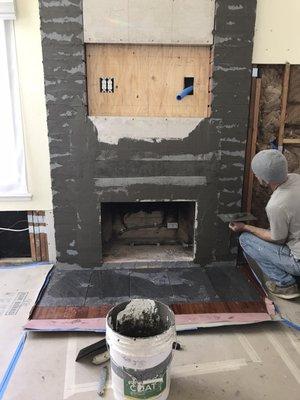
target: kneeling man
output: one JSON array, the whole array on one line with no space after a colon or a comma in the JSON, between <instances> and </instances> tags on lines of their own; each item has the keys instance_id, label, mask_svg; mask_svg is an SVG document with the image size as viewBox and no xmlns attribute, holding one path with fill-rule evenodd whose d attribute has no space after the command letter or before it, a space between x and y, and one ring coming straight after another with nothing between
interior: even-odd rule
<instances>
[{"instance_id":1,"label":"kneeling man","mask_svg":"<svg viewBox=\"0 0 300 400\"><path fill-rule=\"evenodd\" d=\"M295 276L300 276L300 175L296 174L288 174L287 169L287 162L282 153L276 150L264 150L255 155L252 161L251 165L253 172L261 184L267 184L273 192L267 205L266 210L270 225L270 229L265 229L241 223L232 223L228 226L235 232L243 232L240 236L240 243L245 255L253 259L269 279L266 283L266 287L272 294L285 299L292 299L300 296Z\"/></svg>"}]
</instances>

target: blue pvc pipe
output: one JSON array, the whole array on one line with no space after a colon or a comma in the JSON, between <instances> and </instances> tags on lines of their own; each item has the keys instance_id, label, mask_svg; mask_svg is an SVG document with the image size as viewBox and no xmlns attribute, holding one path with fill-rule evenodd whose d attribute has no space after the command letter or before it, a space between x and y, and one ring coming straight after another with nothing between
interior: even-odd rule
<instances>
[{"instance_id":1,"label":"blue pvc pipe","mask_svg":"<svg viewBox=\"0 0 300 400\"><path fill-rule=\"evenodd\" d=\"M181 92L177 94L176 99L180 101L181 100L186 96L190 94L193 90L193 86L190 86L186 88L181 91Z\"/></svg>"}]
</instances>

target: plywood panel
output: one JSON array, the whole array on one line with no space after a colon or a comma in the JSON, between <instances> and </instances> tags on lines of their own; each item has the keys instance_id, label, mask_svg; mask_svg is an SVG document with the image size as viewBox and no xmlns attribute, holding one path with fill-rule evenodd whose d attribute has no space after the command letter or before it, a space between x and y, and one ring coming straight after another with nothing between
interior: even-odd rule
<instances>
[{"instance_id":1,"label":"plywood panel","mask_svg":"<svg viewBox=\"0 0 300 400\"><path fill-rule=\"evenodd\" d=\"M89 115L96 116L120 116L187 117L204 117L208 115L210 59L210 46L189 46L105 45L89 44L86 48ZM183 89L184 77L194 77L194 94L186 97L180 101L176 100L176 94ZM100 93L99 77L113 77L115 81L115 93Z\"/></svg>"},{"instance_id":2,"label":"plywood panel","mask_svg":"<svg viewBox=\"0 0 300 400\"><path fill-rule=\"evenodd\" d=\"M190 44L205 45L213 43L213 30L214 20L215 0L112 0L83 0L84 41L88 43L123 43L174 44Z\"/></svg>"}]
</instances>

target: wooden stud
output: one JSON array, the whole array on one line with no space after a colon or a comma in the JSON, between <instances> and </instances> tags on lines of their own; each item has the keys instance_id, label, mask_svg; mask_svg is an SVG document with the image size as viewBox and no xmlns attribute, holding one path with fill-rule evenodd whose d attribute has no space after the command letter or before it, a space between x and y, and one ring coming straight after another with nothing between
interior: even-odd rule
<instances>
[{"instance_id":1,"label":"wooden stud","mask_svg":"<svg viewBox=\"0 0 300 400\"><path fill-rule=\"evenodd\" d=\"M35 240L34 229L33 216L33 212L30 211L26 214L28 214L28 219L29 233L30 245L31 253L31 257L33 261L36 261L36 253Z\"/></svg>"},{"instance_id":2,"label":"wooden stud","mask_svg":"<svg viewBox=\"0 0 300 400\"><path fill-rule=\"evenodd\" d=\"M288 93L290 74L290 65L291 64L287 63L285 65L283 81L282 89L281 104L281 110L279 123L278 144L278 150L282 151L283 149L284 136L284 132L286 116L287 103L288 97Z\"/></svg>"},{"instance_id":3,"label":"wooden stud","mask_svg":"<svg viewBox=\"0 0 300 400\"><path fill-rule=\"evenodd\" d=\"M252 78L251 83L250 106L249 111L247 138L245 154L244 179L243 184L242 209L245 212L247 207L248 189L249 174L251 163L251 141L250 139L252 135L253 125L254 106L255 100L256 82L256 78Z\"/></svg>"},{"instance_id":4,"label":"wooden stud","mask_svg":"<svg viewBox=\"0 0 300 400\"><path fill-rule=\"evenodd\" d=\"M213 68L214 58L214 52L213 48L211 48L210 53L209 70L208 89L208 106L207 104L208 109L207 116L208 118L211 117L212 111L211 105L212 103L212 88L213 90L212 83Z\"/></svg>"},{"instance_id":5,"label":"wooden stud","mask_svg":"<svg viewBox=\"0 0 300 400\"><path fill-rule=\"evenodd\" d=\"M44 217L45 213L43 211L39 211L38 213L39 221L39 228L40 232L39 237L40 235L41 253L41 260L43 261L47 261L47 237L45 232L45 228Z\"/></svg>"},{"instance_id":6,"label":"wooden stud","mask_svg":"<svg viewBox=\"0 0 300 400\"><path fill-rule=\"evenodd\" d=\"M284 138L283 140L283 144L300 144L300 138Z\"/></svg>"},{"instance_id":7,"label":"wooden stud","mask_svg":"<svg viewBox=\"0 0 300 400\"><path fill-rule=\"evenodd\" d=\"M245 184L244 186L243 207L245 212L251 212L252 199L253 187L253 181L254 177L253 173L251 169L251 162L256 152L256 146L258 133L259 111L260 100L261 92L261 78L253 78L252 83L252 91L251 96L254 100L251 100L250 109L250 115L246 156Z\"/></svg>"},{"instance_id":8,"label":"wooden stud","mask_svg":"<svg viewBox=\"0 0 300 400\"><path fill-rule=\"evenodd\" d=\"M36 261L40 261L42 260L41 255L41 248L40 233L38 221L38 213L37 211L33 211L34 232L35 238L36 257Z\"/></svg>"}]
</instances>

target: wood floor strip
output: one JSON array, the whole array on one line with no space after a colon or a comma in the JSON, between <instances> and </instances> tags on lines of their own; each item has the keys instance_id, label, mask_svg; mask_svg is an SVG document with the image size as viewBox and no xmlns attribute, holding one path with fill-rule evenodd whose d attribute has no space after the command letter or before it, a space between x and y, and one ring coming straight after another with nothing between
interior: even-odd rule
<instances>
[{"instance_id":1,"label":"wood floor strip","mask_svg":"<svg viewBox=\"0 0 300 400\"><path fill-rule=\"evenodd\" d=\"M230 302L222 303L224 302L206 303L192 303L172 304L170 307L176 315L206 314L213 313L267 313L266 303L262 301L260 302ZM37 306L33 312L32 319L63 319L86 318L102 318L106 316L108 312L114 305L103 305L96 307L49 307Z\"/></svg>"}]
</instances>

